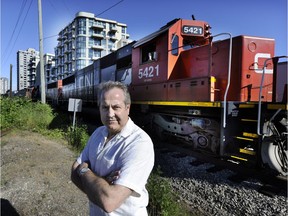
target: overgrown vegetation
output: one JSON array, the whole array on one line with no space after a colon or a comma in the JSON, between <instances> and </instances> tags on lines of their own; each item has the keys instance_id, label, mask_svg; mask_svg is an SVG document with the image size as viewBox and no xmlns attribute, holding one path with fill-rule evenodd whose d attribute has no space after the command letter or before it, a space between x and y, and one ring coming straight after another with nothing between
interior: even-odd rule
<instances>
[{"instance_id":1,"label":"overgrown vegetation","mask_svg":"<svg viewBox=\"0 0 288 216\"><path fill-rule=\"evenodd\" d=\"M148 208L149 214L151 216L186 216L190 215L190 214L186 207L181 203L177 200L177 194L174 193L171 185L170 185L168 180L163 177L162 176L161 168L158 166L159 167L155 167L149 178L147 186L147 190L149 191L149 204Z\"/></svg>"},{"instance_id":2,"label":"overgrown vegetation","mask_svg":"<svg viewBox=\"0 0 288 216\"><path fill-rule=\"evenodd\" d=\"M25 98L16 97L10 98L0 98L1 104L1 111L0 113L1 121L0 125L1 131L9 129L22 129L35 132L38 132L44 135L56 138L66 139L69 145L70 145L78 152L82 151L89 137L86 125L77 125L73 128L66 114L54 113L52 108L47 104L43 104L39 102L33 102ZM172 188L168 181L165 178L161 177L161 171L159 167L153 171L149 179L147 187L150 197L148 209L150 216L182 216L189 215L183 205L177 201L176 195L172 192Z\"/></svg>"},{"instance_id":3,"label":"overgrown vegetation","mask_svg":"<svg viewBox=\"0 0 288 216\"><path fill-rule=\"evenodd\" d=\"M89 136L87 133L87 127L84 125L77 126L77 125L73 128L72 126L68 127L67 134L66 136L69 144L72 146L79 152L83 150L89 138Z\"/></svg>"},{"instance_id":4,"label":"overgrown vegetation","mask_svg":"<svg viewBox=\"0 0 288 216\"><path fill-rule=\"evenodd\" d=\"M0 115L1 119L0 126L1 132L10 129L18 129L31 131L40 133L46 136L61 139L66 139L70 145L80 151L84 148L88 138L88 134L85 126L77 126L77 124L72 132L71 128L72 128L69 118L64 114L54 112L50 105L39 102L33 102L29 99L22 97L15 97L11 98L7 97L0 97L1 106L1 110Z\"/></svg>"},{"instance_id":5,"label":"overgrown vegetation","mask_svg":"<svg viewBox=\"0 0 288 216\"><path fill-rule=\"evenodd\" d=\"M33 131L40 131L44 129L47 129L49 125L52 121L55 116L54 115L52 110L49 105L38 102L33 103L29 100L24 98L17 97L9 98L5 98L1 97L1 123L0 127L2 131L3 130L10 128L25 129Z\"/></svg>"}]
</instances>

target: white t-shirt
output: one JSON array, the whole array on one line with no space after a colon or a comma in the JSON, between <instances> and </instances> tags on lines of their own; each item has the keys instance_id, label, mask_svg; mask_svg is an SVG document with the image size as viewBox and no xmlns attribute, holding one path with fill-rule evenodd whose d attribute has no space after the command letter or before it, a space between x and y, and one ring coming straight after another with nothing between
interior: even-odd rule
<instances>
[{"instance_id":1,"label":"white t-shirt","mask_svg":"<svg viewBox=\"0 0 288 216\"><path fill-rule=\"evenodd\" d=\"M154 150L151 138L129 118L128 122L121 132L116 135L103 147L108 134L108 130L104 125L95 130L77 161L80 164L85 161L89 161L93 172L102 177L107 175L114 171L120 170L120 177L113 183L130 188L133 192L132 196L128 197L120 207L111 213L107 213L91 202L89 203L90 209L90 215L97 216L105 215L114 216L148 216L146 208L149 200L148 193L145 187L147 180L154 165Z\"/></svg>"}]
</instances>

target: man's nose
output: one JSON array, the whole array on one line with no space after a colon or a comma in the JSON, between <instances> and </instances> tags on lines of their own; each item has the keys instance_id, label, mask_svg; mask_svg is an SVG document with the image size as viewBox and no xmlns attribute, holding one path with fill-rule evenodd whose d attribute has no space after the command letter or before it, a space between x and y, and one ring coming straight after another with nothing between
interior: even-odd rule
<instances>
[{"instance_id":1,"label":"man's nose","mask_svg":"<svg viewBox=\"0 0 288 216\"><path fill-rule=\"evenodd\" d=\"M114 111L112 107L109 107L108 112L108 116L110 117L114 117Z\"/></svg>"}]
</instances>

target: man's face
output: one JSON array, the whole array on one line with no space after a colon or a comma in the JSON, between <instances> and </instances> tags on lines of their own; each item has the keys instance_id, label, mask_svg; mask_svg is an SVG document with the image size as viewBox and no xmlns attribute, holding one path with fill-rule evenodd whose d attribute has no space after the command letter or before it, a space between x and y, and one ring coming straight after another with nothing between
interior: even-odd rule
<instances>
[{"instance_id":1,"label":"man's face","mask_svg":"<svg viewBox=\"0 0 288 216\"><path fill-rule=\"evenodd\" d=\"M120 132L127 122L129 117L130 105L125 105L124 101L125 99L124 95L123 90L122 90L118 88L113 88L104 93L101 98L100 110L101 120L103 124L103 125L107 126L110 135Z\"/></svg>"}]
</instances>

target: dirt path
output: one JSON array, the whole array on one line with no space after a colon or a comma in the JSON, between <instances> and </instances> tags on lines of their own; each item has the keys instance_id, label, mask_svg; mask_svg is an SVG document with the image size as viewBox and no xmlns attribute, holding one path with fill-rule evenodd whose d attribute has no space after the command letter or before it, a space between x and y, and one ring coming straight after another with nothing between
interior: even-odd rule
<instances>
[{"instance_id":1,"label":"dirt path","mask_svg":"<svg viewBox=\"0 0 288 216\"><path fill-rule=\"evenodd\" d=\"M70 150L64 142L58 141L54 141L39 134L23 131L9 133L1 137L1 215L29 215L62 215L60 216L88 215L88 200L84 194L74 186L70 179L70 172L71 166L76 157L75 153ZM13 207L15 213L13 214Z\"/></svg>"}]
</instances>

